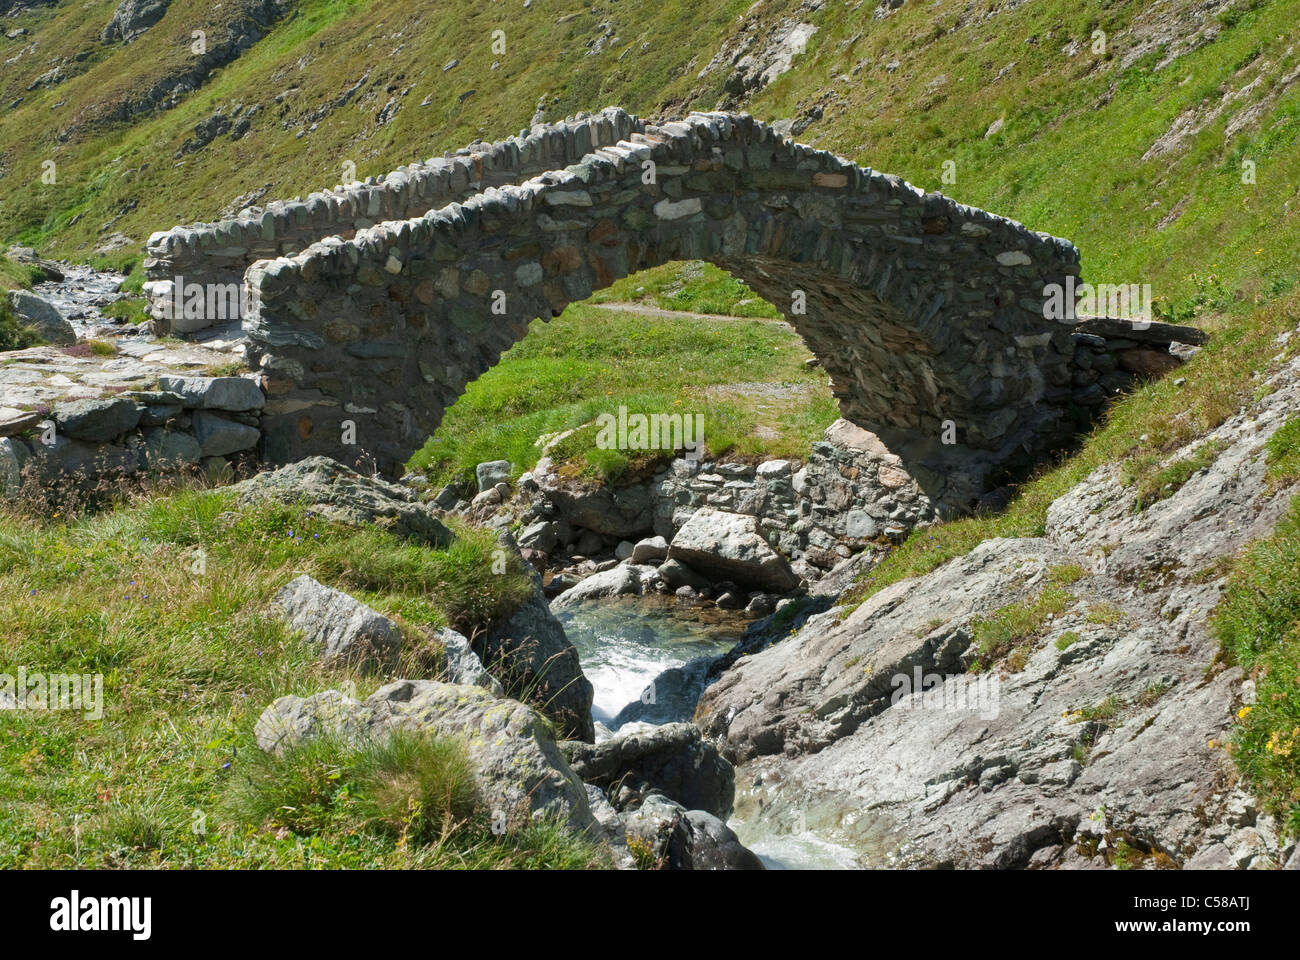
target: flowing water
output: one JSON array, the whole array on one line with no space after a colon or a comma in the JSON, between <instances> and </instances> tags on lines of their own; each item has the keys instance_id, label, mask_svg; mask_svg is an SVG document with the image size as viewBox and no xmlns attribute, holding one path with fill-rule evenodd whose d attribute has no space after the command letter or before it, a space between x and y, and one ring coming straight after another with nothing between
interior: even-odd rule
<instances>
[{"instance_id":1,"label":"flowing water","mask_svg":"<svg viewBox=\"0 0 1300 960\"><path fill-rule=\"evenodd\" d=\"M673 598L620 598L596 600L556 613L578 651L584 672L594 686L593 719L615 731L624 723L636 721L659 723L690 720L705 683L709 661L733 647L749 622L735 614L711 608L682 606ZM812 830L796 828L767 816L742 787L745 771L737 770L738 814L728 822L743 843L763 860L768 869L850 869L861 865L855 852Z\"/></svg>"},{"instance_id":2,"label":"flowing water","mask_svg":"<svg viewBox=\"0 0 1300 960\"><path fill-rule=\"evenodd\" d=\"M621 597L590 602L556 613L578 651L584 672L594 687L593 719L613 729L621 712L642 714L636 718L659 723L690 719L703 682L703 658L711 658L726 652L739 639L747 620L715 609L683 607L674 599ZM681 675L661 679L650 693L650 684L671 668L684 668L693 661L697 662Z\"/></svg>"}]
</instances>

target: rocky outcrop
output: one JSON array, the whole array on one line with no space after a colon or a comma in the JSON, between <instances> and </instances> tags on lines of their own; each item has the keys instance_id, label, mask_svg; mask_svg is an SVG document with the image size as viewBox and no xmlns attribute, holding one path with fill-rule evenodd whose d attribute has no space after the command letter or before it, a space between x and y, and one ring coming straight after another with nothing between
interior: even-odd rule
<instances>
[{"instance_id":1,"label":"rocky outcrop","mask_svg":"<svg viewBox=\"0 0 1300 960\"><path fill-rule=\"evenodd\" d=\"M463 740L476 769L483 802L514 820L540 814L565 819L572 829L598 835L584 785L571 771L552 738L549 726L532 708L512 700L499 699L481 688L420 680L401 680L388 684L362 702L334 690L306 697L288 696L276 700L260 715L254 731L259 748L277 755L309 739L329 735L357 742L384 736L396 728Z\"/></svg>"},{"instance_id":2,"label":"rocky outcrop","mask_svg":"<svg viewBox=\"0 0 1300 960\"><path fill-rule=\"evenodd\" d=\"M296 578L278 592L271 602L271 614L286 623L290 629L301 633L305 641L317 650L323 662L372 667L394 660L402 645L402 634L397 624L343 592L327 587L309 576L304 575Z\"/></svg>"},{"instance_id":3,"label":"rocky outcrop","mask_svg":"<svg viewBox=\"0 0 1300 960\"><path fill-rule=\"evenodd\" d=\"M56 345L68 345L76 343L77 337L71 325L58 309L42 297L25 290L10 290L8 294L9 303L21 325L29 327L36 332L41 341Z\"/></svg>"},{"instance_id":4,"label":"rocky outcrop","mask_svg":"<svg viewBox=\"0 0 1300 960\"><path fill-rule=\"evenodd\" d=\"M925 576L887 586L855 609L835 608L811 618L796 635L735 662L701 698L696 720L737 767L737 814L744 818L761 809L766 822L821 832L857 850L867 864L975 867L1106 866L1121 840L1130 857L1191 866L1276 866L1291 854L1275 823L1234 786L1236 771L1221 745L1253 688L1236 668L1213 667L1218 646L1205 624L1223 589L1224 559L1271 531L1295 492L1266 483L1263 441L1300 406L1295 363L1274 379L1255 409L1238 414L1167 461L1183 459L1206 443L1215 454L1207 465L1139 509L1117 466L1102 467L1050 505L1044 537L989 541Z\"/></svg>"},{"instance_id":5,"label":"rocky outcrop","mask_svg":"<svg viewBox=\"0 0 1300 960\"><path fill-rule=\"evenodd\" d=\"M108 43L118 39L128 42L135 39L162 19L172 0L122 0L101 36L103 42Z\"/></svg>"},{"instance_id":6,"label":"rocky outcrop","mask_svg":"<svg viewBox=\"0 0 1300 960\"><path fill-rule=\"evenodd\" d=\"M562 743L561 748L575 773L586 783L600 788L613 796L616 807L625 806L652 792L662 793L687 808L704 810L723 819L730 815L734 799L734 776L732 767L708 741L702 740L699 727L688 723L672 723L659 726L643 725L637 730L594 744L575 742Z\"/></svg>"},{"instance_id":7,"label":"rocky outcrop","mask_svg":"<svg viewBox=\"0 0 1300 960\"><path fill-rule=\"evenodd\" d=\"M732 581L742 586L777 593L784 593L798 588L800 580L783 557L769 545L762 535L755 517L728 513L709 508L701 508L674 535L669 550L669 559L678 561L714 580Z\"/></svg>"},{"instance_id":8,"label":"rocky outcrop","mask_svg":"<svg viewBox=\"0 0 1300 960\"><path fill-rule=\"evenodd\" d=\"M225 476L231 469L228 457L250 455L260 439L257 408L264 398L256 383L239 377L189 378L184 380L192 389L184 395L167 389L107 391L98 396L59 399L48 414L0 407L0 435L11 434L9 450L22 469L25 481L51 489L68 484L92 484L142 472L160 473L201 469L213 477Z\"/></svg>"},{"instance_id":9,"label":"rocky outcrop","mask_svg":"<svg viewBox=\"0 0 1300 960\"><path fill-rule=\"evenodd\" d=\"M408 488L373 477L367 477L327 457L313 457L273 471L261 473L237 485L239 503L248 503L270 500L291 504L301 504L331 520L355 526L377 525L434 547L447 547L453 539L451 533L430 508L419 502L415 493Z\"/></svg>"}]
</instances>

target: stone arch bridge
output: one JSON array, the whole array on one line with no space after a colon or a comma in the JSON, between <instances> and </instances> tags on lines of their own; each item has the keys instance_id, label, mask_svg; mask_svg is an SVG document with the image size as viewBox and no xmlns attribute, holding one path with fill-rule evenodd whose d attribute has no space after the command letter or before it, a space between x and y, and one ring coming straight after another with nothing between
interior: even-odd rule
<instances>
[{"instance_id":1,"label":"stone arch bridge","mask_svg":"<svg viewBox=\"0 0 1300 960\"><path fill-rule=\"evenodd\" d=\"M998 473L1034 460L1063 442L1076 426L1070 406L1100 403L1101 391L1080 371L1079 350L1105 350L1106 339L1079 333L1076 322L1044 319L1044 290L1079 275L1080 255L1072 244L783 137L746 114L701 113L657 125L612 109L399 170L384 178L250 211L223 223L176 229L150 238L147 290L156 303L170 304L174 281L243 282L249 357L268 397L262 417L262 457L279 463L318 453L348 461L364 450L391 473L425 442L450 404L539 318L548 319L630 273L675 260L702 258L724 268L782 310L827 371L844 417L879 436L936 504L969 505ZM342 443L348 421L355 425L355 447Z\"/></svg>"}]
</instances>

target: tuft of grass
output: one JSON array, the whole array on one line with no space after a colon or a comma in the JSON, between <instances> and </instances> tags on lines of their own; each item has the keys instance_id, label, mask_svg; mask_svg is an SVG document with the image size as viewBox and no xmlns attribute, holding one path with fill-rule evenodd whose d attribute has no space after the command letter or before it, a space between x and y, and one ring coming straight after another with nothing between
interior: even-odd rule
<instances>
[{"instance_id":1,"label":"tuft of grass","mask_svg":"<svg viewBox=\"0 0 1300 960\"><path fill-rule=\"evenodd\" d=\"M972 624L973 640L977 647L978 655L971 668L975 672L986 670L999 661L1018 651L1020 655L1007 662L1008 669L1014 671L1022 669L1029 649L1040 634L1049 617L1062 613L1075 599L1072 595L1058 586L1049 584L1029 603L1015 603L999 608L986 617L977 618Z\"/></svg>"},{"instance_id":2,"label":"tuft of grass","mask_svg":"<svg viewBox=\"0 0 1300 960\"><path fill-rule=\"evenodd\" d=\"M1081 639L1081 635L1077 631L1072 630L1062 633L1057 639L1054 645L1057 650L1064 651Z\"/></svg>"},{"instance_id":3,"label":"tuft of grass","mask_svg":"<svg viewBox=\"0 0 1300 960\"><path fill-rule=\"evenodd\" d=\"M1085 617L1085 622L1091 624L1114 625L1124 618L1123 610L1112 604L1103 602L1103 603L1091 605Z\"/></svg>"},{"instance_id":4,"label":"tuft of grass","mask_svg":"<svg viewBox=\"0 0 1300 960\"><path fill-rule=\"evenodd\" d=\"M1223 444L1216 441L1202 444L1191 453L1164 467L1156 467L1152 457L1126 460L1122 468L1122 481L1125 486L1136 486L1135 512L1140 512L1153 504L1174 494L1192 477L1211 465L1223 448Z\"/></svg>"},{"instance_id":5,"label":"tuft of grass","mask_svg":"<svg viewBox=\"0 0 1300 960\"><path fill-rule=\"evenodd\" d=\"M1271 488L1276 489L1286 486L1300 479L1300 416L1291 416L1280 426L1274 432L1266 442L1266 478Z\"/></svg>"},{"instance_id":6,"label":"tuft of grass","mask_svg":"<svg viewBox=\"0 0 1300 960\"><path fill-rule=\"evenodd\" d=\"M1083 567L1076 563L1066 563L1050 567L1047 574L1049 580L1053 583L1065 586L1075 583L1085 575Z\"/></svg>"},{"instance_id":7,"label":"tuft of grass","mask_svg":"<svg viewBox=\"0 0 1300 960\"><path fill-rule=\"evenodd\" d=\"M1289 834L1300 835L1300 688L1300 498L1296 499L1271 536L1253 545L1238 562L1228 580L1224 596L1211 622L1220 643L1220 658L1224 663L1238 665L1256 681L1255 702L1240 709L1229 747L1237 767L1265 808L1285 822Z\"/></svg>"},{"instance_id":8,"label":"tuft of grass","mask_svg":"<svg viewBox=\"0 0 1300 960\"><path fill-rule=\"evenodd\" d=\"M473 816L478 806L473 766L459 741L400 731L390 736L354 745L328 738L311 739L277 758L258 751L231 782L225 805L234 819L257 828L285 828L304 836L333 830L344 833L365 831L418 844L430 843L449 836Z\"/></svg>"},{"instance_id":9,"label":"tuft of grass","mask_svg":"<svg viewBox=\"0 0 1300 960\"><path fill-rule=\"evenodd\" d=\"M124 319L132 325L138 326L150 320L146 299L133 297L111 302L103 307L101 311L104 316L110 318L119 317Z\"/></svg>"},{"instance_id":10,"label":"tuft of grass","mask_svg":"<svg viewBox=\"0 0 1300 960\"><path fill-rule=\"evenodd\" d=\"M407 731L395 731L383 737L355 743L327 737L308 741L278 757L258 753L231 781L221 801L221 814L245 833L268 833L280 841L292 840L338 846L365 865L418 867L424 869L471 868L565 869L607 866L607 858L594 844L553 821L536 822L522 815L504 831L492 832L489 810L479 801L474 768L461 741Z\"/></svg>"},{"instance_id":11,"label":"tuft of grass","mask_svg":"<svg viewBox=\"0 0 1300 960\"><path fill-rule=\"evenodd\" d=\"M1119 699L1114 695L1109 695L1093 707L1083 708L1075 713L1079 720L1106 723L1115 719L1119 714L1121 705Z\"/></svg>"}]
</instances>

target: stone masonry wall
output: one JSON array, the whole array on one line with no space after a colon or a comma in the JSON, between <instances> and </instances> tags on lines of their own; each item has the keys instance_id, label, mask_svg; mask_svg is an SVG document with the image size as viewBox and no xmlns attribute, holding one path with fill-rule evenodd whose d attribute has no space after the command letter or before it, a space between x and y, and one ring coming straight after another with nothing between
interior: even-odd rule
<instances>
[{"instance_id":1,"label":"stone masonry wall","mask_svg":"<svg viewBox=\"0 0 1300 960\"><path fill-rule=\"evenodd\" d=\"M489 189L423 216L361 229L350 239L328 238L295 255L257 263L246 273L253 313L244 326L269 399L264 418L266 456L278 462L317 452L342 458L367 453L394 471L431 433L450 404L540 317L547 318L627 274L675 259L708 259L744 280L782 309L826 368L845 418L877 434L935 502L968 503L981 493L986 473L1016 457L1032 459L1067 434L1074 373L1073 325L1043 318L1043 289L1079 272L1079 254L1071 244L779 136L747 115L693 114L684 121L653 125L587 155L578 163L515 185ZM356 451L339 445L347 422L356 426ZM956 427L956 444L943 442L947 423ZM646 160L656 164L653 183L644 178ZM803 291L807 309L798 312L794 291Z\"/></svg>"},{"instance_id":2,"label":"stone masonry wall","mask_svg":"<svg viewBox=\"0 0 1300 960\"><path fill-rule=\"evenodd\" d=\"M503 142L470 145L453 155L403 166L388 174L310 194L305 200L274 201L262 207L251 207L226 220L175 227L152 235L148 240L145 290L160 333L192 333L212 325L213 317L187 319L168 316L176 276L184 277L185 283L242 285L246 269L257 260L294 254L326 236L350 237L358 230L383 222L417 217L455 201L466 199L488 187L520 182L530 177L578 161L593 149L618 142L644 126L640 120L618 108L609 108L598 114L563 123L537 126Z\"/></svg>"},{"instance_id":3,"label":"stone masonry wall","mask_svg":"<svg viewBox=\"0 0 1300 960\"><path fill-rule=\"evenodd\" d=\"M816 442L802 467L787 460L771 460L756 465L674 460L670 473L657 482L654 532L670 541L694 511L706 506L729 512L755 516L769 542L793 561L803 560L824 571L870 545L902 538L917 524L935 520L933 505L903 468L901 460L884 449L872 435L841 419L828 429L825 440Z\"/></svg>"},{"instance_id":4,"label":"stone masonry wall","mask_svg":"<svg viewBox=\"0 0 1300 960\"><path fill-rule=\"evenodd\" d=\"M176 376L161 376L155 389L127 391L99 397L61 401L47 413L32 413L0 439L0 493L31 483L46 486L66 482L90 484L143 472L163 473L186 468L201 469L214 480L232 475L230 458L255 454L261 440L260 417L266 398L255 380L245 377Z\"/></svg>"}]
</instances>

